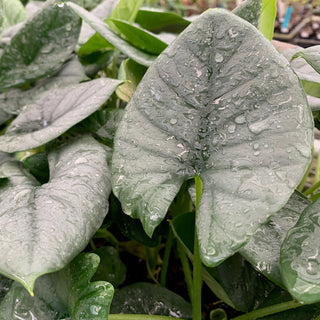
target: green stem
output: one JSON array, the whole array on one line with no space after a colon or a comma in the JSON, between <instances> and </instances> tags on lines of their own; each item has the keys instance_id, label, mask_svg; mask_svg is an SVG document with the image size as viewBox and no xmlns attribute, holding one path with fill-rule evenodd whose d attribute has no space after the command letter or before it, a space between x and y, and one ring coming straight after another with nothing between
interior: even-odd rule
<instances>
[{"instance_id":1,"label":"green stem","mask_svg":"<svg viewBox=\"0 0 320 320\"><path fill-rule=\"evenodd\" d=\"M90 239L90 243L92 250L96 250L96 247L93 240L94 239Z\"/></svg>"},{"instance_id":2,"label":"green stem","mask_svg":"<svg viewBox=\"0 0 320 320\"><path fill-rule=\"evenodd\" d=\"M253 311L243 315L237 317L230 320L254 320L260 318L277 313L288 310L303 306L306 304L302 304L294 300L274 305L256 310Z\"/></svg>"},{"instance_id":3,"label":"green stem","mask_svg":"<svg viewBox=\"0 0 320 320\"><path fill-rule=\"evenodd\" d=\"M173 317L163 316L154 315L130 314L109 314L108 319L111 320L167 320L174 319ZM184 319L179 319L182 320Z\"/></svg>"},{"instance_id":4,"label":"green stem","mask_svg":"<svg viewBox=\"0 0 320 320\"><path fill-rule=\"evenodd\" d=\"M166 281L168 268L169 264L170 256L171 251L173 242L173 234L171 229L170 228L168 238L166 244L163 260L161 273L160 280L160 285L164 287L166 286Z\"/></svg>"},{"instance_id":5,"label":"green stem","mask_svg":"<svg viewBox=\"0 0 320 320\"><path fill-rule=\"evenodd\" d=\"M192 300L193 306L192 304L193 310L193 320L202 320L201 306L201 302L202 280L202 274L201 276L202 269L202 265L200 255L200 251L197 233L197 231L195 227L194 246L194 250L193 273L193 296ZM202 187L203 187L201 179L199 176L195 176L196 194L196 216L200 202L202 191Z\"/></svg>"},{"instance_id":6,"label":"green stem","mask_svg":"<svg viewBox=\"0 0 320 320\"><path fill-rule=\"evenodd\" d=\"M188 292L190 299L192 305L193 303L192 304L193 297L193 288L192 277L189 262L186 254L182 246L178 240L177 246L178 244L178 251L181 261L184 274Z\"/></svg>"},{"instance_id":7,"label":"green stem","mask_svg":"<svg viewBox=\"0 0 320 320\"><path fill-rule=\"evenodd\" d=\"M303 193L305 194L303 195L307 196L313 193L314 193L314 191L320 187L320 181L317 182Z\"/></svg>"}]
</instances>

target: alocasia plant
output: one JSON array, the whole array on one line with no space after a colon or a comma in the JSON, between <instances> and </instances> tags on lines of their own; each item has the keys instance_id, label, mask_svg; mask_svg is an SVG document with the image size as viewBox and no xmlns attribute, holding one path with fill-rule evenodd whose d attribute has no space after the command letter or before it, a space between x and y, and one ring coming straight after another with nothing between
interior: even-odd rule
<instances>
[{"instance_id":1,"label":"alocasia plant","mask_svg":"<svg viewBox=\"0 0 320 320\"><path fill-rule=\"evenodd\" d=\"M313 320L320 315L318 240L317 197L318 182L304 193L311 199L295 192L310 164L314 125L304 89L310 94L319 91L317 48L308 49L294 56L296 62L303 57L313 68L312 90L299 80L305 65L299 69L271 45L275 1L247 0L231 13L220 9L208 10L192 22L171 12L139 8L143 1L119 0L118 4L108 0L63 2L50 0L39 6L33 15L19 3L11 14L6 10L0 21L0 30L5 36L0 42L0 149L5 152L0 154L0 273L7 277L0 277L0 320L46 320L167 319L171 316L201 320L201 284L203 279L210 290L232 308L246 313L234 319L293 319L290 309L300 307L294 317L298 320ZM171 259L170 250L176 249L181 262L191 305L167 289L144 283L131 284L128 275L137 273L130 263L125 267L121 260L123 251L146 261L148 279L165 286ZM227 318L225 311L217 308L210 318ZM170 39L176 39L169 46L162 38L161 31L169 31ZM107 281L120 288L111 305L114 289ZM0 0L0 12L9 4L8 0ZM91 13L77 4L97 8ZM302 302L312 303L304 307L291 296ZM81 29L81 18L89 24ZM165 216L173 218L169 225ZM194 265L191 273L189 261Z\"/></svg>"}]
</instances>

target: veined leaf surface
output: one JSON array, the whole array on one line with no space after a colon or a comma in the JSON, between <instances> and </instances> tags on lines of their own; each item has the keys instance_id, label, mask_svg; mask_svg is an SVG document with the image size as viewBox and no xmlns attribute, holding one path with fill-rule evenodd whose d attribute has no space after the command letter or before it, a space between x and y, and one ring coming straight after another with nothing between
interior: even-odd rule
<instances>
[{"instance_id":1,"label":"veined leaf surface","mask_svg":"<svg viewBox=\"0 0 320 320\"><path fill-rule=\"evenodd\" d=\"M13 37L8 45L4 49L3 53L0 58L0 88L3 89L12 87L38 79L47 75L58 69L69 57L77 41L80 32L81 20L65 5L56 5L54 1L50 1L31 18L24 25Z\"/></svg>"},{"instance_id":2,"label":"veined leaf surface","mask_svg":"<svg viewBox=\"0 0 320 320\"><path fill-rule=\"evenodd\" d=\"M107 163L107 152L103 146L90 137L84 137L78 140L72 141L49 153L48 158L50 170L50 181L42 186L29 174L24 170L19 162L9 161L2 164L0 168L2 175L9 178L9 182L1 187L0 210L0 223L1 227L0 242L0 248L3 255L0 264L0 272L5 275L21 283L32 293L35 278L43 274L61 269L75 257L86 245L95 232L100 226L107 212L108 206L108 196L111 190L110 175Z\"/></svg>"},{"instance_id":3,"label":"veined leaf surface","mask_svg":"<svg viewBox=\"0 0 320 320\"><path fill-rule=\"evenodd\" d=\"M260 225L285 204L302 177L310 161L313 136L313 120L304 94L298 79L289 66L287 61L274 48L252 25L231 13L216 9L207 11L189 26L159 57L149 69L131 99L116 135L113 159L113 189L125 212L141 220L149 236L165 216L168 208L184 181L199 175L203 182L203 190L196 221L202 259L207 265L214 266L244 246Z\"/></svg>"},{"instance_id":4,"label":"veined leaf surface","mask_svg":"<svg viewBox=\"0 0 320 320\"><path fill-rule=\"evenodd\" d=\"M8 127L5 135L0 136L0 150L7 152L15 152L35 148L50 141L59 136L77 123L81 121L100 108L108 99L122 81L106 78L101 78L87 82L66 87L62 89L51 90L43 94L38 100L24 108L16 119Z\"/></svg>"},{"instance_id":5,"label":"veined leaf surface","mask_svg":"<svg viewBox=\"0 0 320 320\"><path fill-rule=\"evenodd\" d=\"M280 259L281 263L280 268L283 281L291 295L298 300L307 303L315 303L320 301L320 245L320 229L319 210L320 200L318 200L306 208L295 226L290 229L282 245Z\"/></svg>"}]
</instances>

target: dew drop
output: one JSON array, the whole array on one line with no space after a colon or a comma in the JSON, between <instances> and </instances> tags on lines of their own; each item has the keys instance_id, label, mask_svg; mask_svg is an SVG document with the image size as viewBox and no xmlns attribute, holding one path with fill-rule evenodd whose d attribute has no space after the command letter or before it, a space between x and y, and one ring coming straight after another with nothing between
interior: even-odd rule
<instances>
[{"instance_id":1,"label":"dew drop","mask_svg":"<svg viewBox=\"0 0 320 320\"><path fill-rule=\"evenodd\" d=\"M236 129L236 126L233 124L232 124L228 126L228 132L230 133L234 133Z\"/></svg>"},{"instance_id":2,"label":"dew drop","mask_svg":"<svg viewBox=\"0 0 320 320\"><path fill-rule=\"evenodd\" d=\"M170 124L174 125L175 124L177 123L177 119L173 118L174 119L170 119Z\"/></svg>"},{"instance_id":3,"label":"dew drop","mask_svg":"<svg viewBox=\"0 0 320 320\"><path fill-rule=\"evenodd\" d=\"M312 259L308 259L308 266L306 270L306 272L310 275L314 275L318 274L319 270L319 265L317 261L318 260Z\"/></svg>"},{"instance_id":4,"label":"dew drop","mask_svg":"<svg viewBox=\"0 0 320 320\"><path fill-rule=\"evenodd\" d=\"M222 62L224 59L224 58L220 53L216 53L215 57L215 61L218 63Z\"/></svg>"},{"instance_id":5,"label":"dew drop","mask_svg":"<svg viewBox=\"0 0 320 320\"><path fill-rule=\"evenodd\" d=\"M253 148L255 150L257 150L259 148L259 144L258 143L254 143Z\"/></svg>"},{"instance_id":6,"label":"dew drop","mask_svg":"<svg viewBox=\"0 0 320 320\"><path fill-rule=\"evenodd\" d=\"M99 310L100 312L101 308L100 306L92 305L90 307L90 312L94 315L99 315Z\"/></svg>"},{"instance_id":7,"label":"dew drop","mask_svg":"<svg viewBox=\"0 0 320 320\"><path fill-rule=\"evenodd\" d=\"M81 158L76 159L74 163L77 164L87 163L89 161L85 158L83 157L79 157Z\"/></svg>"},{"instance_id":8,"label":"dew drop","mask_svg":"<svg viewBox=\"0 0 320 320\"><path fill-rule=\"evenodd\" d=\"M240 124L244 124L246 121L245 116L243 115L241 115L235 118L235 123Z\"/></svg>"}]
</instances>

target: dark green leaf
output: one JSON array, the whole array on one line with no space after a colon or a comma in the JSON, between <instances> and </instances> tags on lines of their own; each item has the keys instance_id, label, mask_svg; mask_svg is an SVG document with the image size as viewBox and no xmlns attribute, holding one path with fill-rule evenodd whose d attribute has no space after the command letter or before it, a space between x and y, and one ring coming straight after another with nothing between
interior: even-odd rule
<instances>
[{"instance_id":1,"label":"dark green leaf","mask_svg":"<svg viewBox=\"0 0 320 320\"><path fill-rule=\"evenodd\" d=\"M116 26L118 30L125 39L130 43L136 47L151 54L156 55L160 54L168 45L160 39L143 29L136 26L130 24L122 20L108 19L110 21Z\"/></svg>"},{"instance_id":2,"label":"dark green leaf","mask_svg":"<svg viewBox=\"0 0 320 320\"><path fill-rule=\"evenodd\" d=\"M300 301L307 303L314 303L320 301L320 250L319 246L320 240L320 223L319 216L320 200L318 200L307 207L294 227L290 229L281 247L280 262L281 263L280 268L283 282L293 297Z\"/></svg>"},{"instance_id":3,"label":"dark green leaf","mask_svg":"<svg viewBox=\"0 0 320 320\"><path fill-rule=\"evenodd\" d=\"M13 282L12 280L5 277L1 275L0 276L0 304L7 293L10 289L11 286Z\"/></svg>"},{"instance_id":4,"label":"dark green leaf","mask_svg":"<svg viewBox=\"0 0 320 320\"><path fill-rule=\"evenodd\" d=\"M191 22L185 19L173 12L166 12L154 9L143 8L139 10L135 22L139 24L143 28L153 32L167 31L174 32L178 33L183 31Z\"/></svg>"},{"instance_id":5,"label":"dark green leaf","mask_svg":"<svg viewBox=\"0 0 320 320\"><path fill-rule=\"evenodd\" d=\"M146 66L150 66L157 56L148 54L134 47L124 40L119 36L109 29L109 27L102 21L98 18L93 15L82 8L71 2L66 3L86 22L96 31L104 38L114 46L128 56L137 62L141 64Z\"/></svg>"},{"instance_id":6,"label":"dark green leaf","mask_svg":"<svg viewBox=\"0 0 320 320\"><path fill-rule=\"evenodd\" d=\"M49 168L47 154L44 152L40 152L26 158L23 162L25 168L27 168L32 175L42 184L48 182L49 180Z\"/></svg>"},{"instance_id":7,"label":"dark green leaf","mask_svg":"<svg viewBox=\"0 0 320 320\"><path fill-rule=\"evenodd\" d=\"M0 91L0 108L4 111L9 113L9 115L14 114L18 114L23 106L30 104L38 98L42 94L46 91L52 89L63 88L69 85L78 83L87 79L82 66L77 58L73 57L72 59L68 61L63 65L61 69L56 72L49 77L36 81L31 88L27 90L19 89L14 88L2 93Z\"/></svg>"},{"instance_id":8,"label":"dark green leaf","mask_svg":"<svg viewBox=\"0 0 320 320\"><path fill-rule=\"evenodd\" d=\"M246 20L250 23L257 28L259 28L260 17L261 13L262 5L262 0L247 0L243 2L232 11L235 14L241 18Z\"/></svg>"},{"instance_id":9,"label":"dark green leaf","mask_svg":"<svg viewBox=\"0 0 320 320\"><path fill-rule=\"evenodd\" d=\"M9 45L5 47L2 55L0 58L0 88L3 89L19 85L30 82L45 76L57 70L70 55L77 41L79 34L81 21L65 4L54 4L54 0L50 1L29 20L24 25L12 38Z\"/></svg>"},{"instance_id":10,"label":"dark green leaf","mask_svg":"<svg viewBox=\"0 0 320 320\"><path fill-rule=\"evenodd\" d=\"M33 176L27 173L18 162L9 161L2 164L0 168L2 175L9 178L9 183L1 188L0 211L2 231L0 235L0 247L2 254L0 265L1 273L21 283L31 292L36 278L43 274L61 269L86 246L89 240L100 226L107 212L108 206L107 199L111 188L109 170L107 166L107 153L104 147L90 137L84 137L78 140L72 141L49 153L48 158L50 170L50 179L48 183L40 186Z\"/></svg>"},{"instance_id":11,"label":"dark green leaf","mask_svg":"<svg viewBox=\"0 0 320 320\"><path fill-rule=\"evenodd\" d=\"M151 235L155 227L163 220L171 203L184 181L199 175L203 182L203 191L196 221L202 259L204 263L210 266L216 265L240 249L269 217L283 207L301 179L310 162L313 139L313 119L299 81L284 58L274 48L252 25L232 14L221 10L208 10L196 20L165 50L148 70L130 101L116 134L112 166L113 174L113 192L120 199L124 212L141 220L147 233Z\"/></svg>"},{"instance_id":12,"label":"dark green leaf","mask_svg":"<svg viewBox=\"0 0 320 320\"><path fill-rule=\"evenodd\" d=\"M144 314L157 315L170 316L175 318L192 319L192 312L191 305L188 303L181 297L167 289L150 283L136 283L122 289L115 293L115 295L111 305L111 314L125 313L130 314Z\"/></svg>"},{"instance_id":13,"label":"dark green leaf","mask_svg":"<svg viewBox=\"0 0 320 320\"><path fill-rule=\"evenodd\" d=\"M99 262L98 255L86 253L78 256L67 266L61 271L43 276L37 280L35 288L35 298L31 297L29 293L18 283L14 283L0 306L0 320L25 320L29 319L36 320L49 320L66 319L66 316L71 316L71 320L86 320L107 319L113 293L113 288L109 283L100 281L91 283L90 280L98 266Z\"/></svg>"},{"instance_id":14,"label":"dark green leaf","mask_svg":"<svg viewBox=\"0 0 320 320\"><path fill-rule=\"evenodd\" d=\"M123 80L128 80L117 88L116 92L119 98L127 102L128 102L133 94L144 75L147 69L147 68L141 65L130 59L124 61L120 64L118 79Z\"/></svg>"},{"instance_id":15,"label":"dark green leaf","mask_svg":"<svg viewBox=\"0 0 320 320\"><path fill-rule=\"evenodd\" d=\"M7 152L13 152L35 148L44 144L59 136L74 125L87 117L101 107L107 100L121 82L115 79L102 78L91 81L66 87L62 89L51 90L40 96L38 100L24 108L19 115L10 125L7 129L5 135L0 136L0 150Z\"/></svg>"},{"instance_id":16,"label":"dark green leaf","mask_svg":"<svg viewBox=\"0 0 320 320\"><path fill-rule=\"evenodd\" d=\"M124 282L126 278L126 265L122 263L117 250L115 248L108 246L110 247L103 247L98 249L93 252L100 257L100 263L98 268L93 278L93 281L101 280L109 282L116 288L120 286Z\"/></svg>"},{"instance_id":17,"label":"dark green leaf","mask_svg":"<svg viewBox=\"0 0 320 320\"><path fill-rule=\"evenodd\" d=\"M289 229L295 225L304 209L311 203L311 202L297 192L295 192L284 207L278 212L271 217L270 221L258 229L248 244L241 249L240 252L253 266L271 280L281 286L283 286L280 273L280 247L286 236Z\"/></svg>"}]
</instances>

